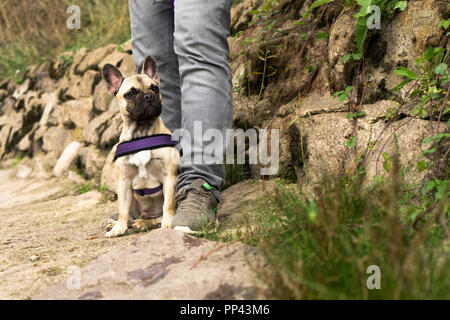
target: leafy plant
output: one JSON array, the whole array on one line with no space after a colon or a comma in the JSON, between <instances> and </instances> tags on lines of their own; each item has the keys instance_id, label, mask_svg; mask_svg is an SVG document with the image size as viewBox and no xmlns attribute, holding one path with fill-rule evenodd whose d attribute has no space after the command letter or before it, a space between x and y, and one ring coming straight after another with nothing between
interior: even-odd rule
<instances>
[{"instance_id":1,"label":"leafy plant","mask_svg":"<svg viewBox=\"0 0 450 320\"><path fill-rule=\"evenodd\" d=\"M362 186L363 173L354 179L329 177L322 180L311 195L300 188L289 188L281 184L270 199L261 199L246 219L243 238L246 243L257 246L263 255L265 267L254 268L260 278L268 287L268 298L275 299L449 299L450 275L447 271L450 266L448 240L442 220L448 225L449 202L444 198L448 195L448 187L436 181L423 188L422 203L417 199L417 192L403 183L399 171L398 159L390 162L389 179L382 179L366 188ZM378 265L381 270L381 290L369 290L366 285L368 265ZM428 196L439 187L440 196Z\"/></svg>"},{"instance_id":2,"label":"leafy plant","mask_svg":"<svg viewBox=\"0 0 450 320\"><path fill-rule=\"evenodd\" d=\"M349 93L352 91L353 87L354 86L347 86L345 90L343 91L339 91L337 92L332 96L337 97L338 97L340 101L341 102L345 101L348 97Z\"/></svg>"},{"instance_id":3,"label":"leafy plant","mask_svg":"<svg viewBox=\"0 0 450 320\"><path fill-rule=\"evenodd\" d=\"M91 184L87 182L82 182L84 183L79 183L75 184L75 189L79 194L83 194L89 192L92 188Z\"/></svg>"},{"instance_id":4,"label":"leafy plant","mask_svg":"<svg viewBox=\"0 0 450 320\"><path fill-rule=\"evenodd\" d=\"M423 57L416 59L417 72L405 67L401 67L394 71L398 75L404 78L403 81L393 90L399 90L409 83L413 81L418 84L416 89L411 93L410 98L417 96L420 96L420 101L415 107L414 112L420 117L427 117L427 110L424 109L427 104L442 99L444 95L444 89L448 82L448 73L447 56L445 54L445 49L440 47L435 48L430 48L425 51Z\"/></svg>"}]
</instances>

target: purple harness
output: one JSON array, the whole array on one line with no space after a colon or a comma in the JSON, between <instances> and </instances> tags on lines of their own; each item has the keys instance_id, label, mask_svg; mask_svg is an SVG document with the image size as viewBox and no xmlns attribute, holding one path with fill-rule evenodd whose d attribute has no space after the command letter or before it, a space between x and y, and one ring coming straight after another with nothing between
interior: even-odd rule
<instances>
[{"instance_id":1,"label":"purple harness","mask_svg":"<svg viewBox=\"0 0 450 320\"><path fill-rule=\"evenodd\" d=\"M149 150L166 147L175 147L178 143L177 141L173 141L170 134L157 134L151 136L140 138L135 139L130 141L123 142L118 145L115 153L114 160L115 161L120 157L139 152L145 150ZM155 194L163 189L163 184L155 188L135 190L136 193L141 196Z\"/></svg>"}]
</instances>

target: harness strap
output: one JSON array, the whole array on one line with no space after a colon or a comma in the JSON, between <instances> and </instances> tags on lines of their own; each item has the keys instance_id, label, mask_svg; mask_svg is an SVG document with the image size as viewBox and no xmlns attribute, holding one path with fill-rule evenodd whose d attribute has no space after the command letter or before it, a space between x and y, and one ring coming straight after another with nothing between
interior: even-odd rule
<instances>
[{"instance_id":1,"label":"harness strap","mask_svg":"<svg viewBox=\"0 0 450 320\"><path fill-rule=\"evenodd\" d=\"M114 160L115 161L120 157L141 151L146 150L150 150L165 147L175 147L178 143L177 141L173 141L170 134L158 134L150 136L134 139L130 141L123 142L118 145L115 153Z\"/></svg>"},{"instance_id":2,"label":"harness strap","mask_svg":"<svg viewBox=\"0 0 450 320\"><path fill-rule=\"evenodd\" d=\"M163 189L163 185L161 185L158 187L150 189L146 189L134 190L138 195L142 196L147 195L151 195L156 193L162 190Z\"/></svg>"}]
</instances>

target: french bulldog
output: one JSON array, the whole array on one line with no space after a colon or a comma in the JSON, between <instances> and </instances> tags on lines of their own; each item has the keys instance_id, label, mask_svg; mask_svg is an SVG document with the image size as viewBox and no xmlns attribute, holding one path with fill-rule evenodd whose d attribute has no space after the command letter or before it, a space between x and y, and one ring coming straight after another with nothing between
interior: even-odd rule
<instances>
[{"instance_id":1,"label":"french bulldog","mask_svg":"<svg viewBox=\"0 0 450 320\"><path fill-rule=\"evenodd\" d=\"M117 190L119 207L119 218L110 231L106 233L106 237L116 237L124 235L127 231L130 214L142 218L137 220L140 224L144 223L146 227L152 227L161 222L161 228L170 228L175 211L174 188L180 157L179 151L172 147L163 147L155 149L140 151L123 156L117 159L115 164L119 179ZM108 93L114 95L118 102L123 124L119 142L120 143L158 134L171 134L170 130L165 126L160 116L162 109L162 98L159 88L160 82L157 63L154 57L147 56L142 67L142 73L125 78L116 67L107 63L102 70L103 77L107 84ZM157 190L162 185L162 189L151 195L141 195L137 191L144 189Z\"/></svg>"}]
</instances>

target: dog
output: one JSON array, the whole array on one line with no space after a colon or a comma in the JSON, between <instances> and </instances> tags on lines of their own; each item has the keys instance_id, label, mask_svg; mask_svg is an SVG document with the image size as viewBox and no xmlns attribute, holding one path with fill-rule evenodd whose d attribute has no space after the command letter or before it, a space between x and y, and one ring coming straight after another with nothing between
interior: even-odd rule
<instances>
[{"instance_id":1,"label":"dog","mask_svg":"<svg viewBox=\"0 0 450 320\"><path fill-rule=\"evenodd\" d=\"M140 222L145 221L146 226L154 226L161 222L161 228L170 228L175 211L175 182L178 172L180 157L179 151L170 146L148 150L144 150L120 156L116 161L116 167L118 171L119 181L117 190L119 206L119 218L110 231L106 233L106 237L116 237L124 235L128 228L128 223L131 215L140 217ZM123 125L117 148L122 144L144 139L143 137L171 135L171 131L165 126L161 117L162 105L162 97L159 90L160 80L158 74L158 67L155 58L149 55L144 61L141 74L125 77L114 65L106 64L102 69L102 75L107 84L108 93L114 95L118 101ZM137 192L143 190L153 190L152 194L144 194Z\"/></svg>"}]
</instances>

